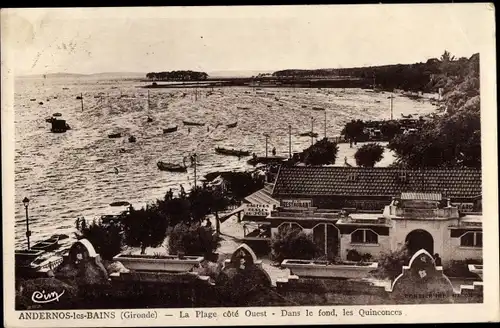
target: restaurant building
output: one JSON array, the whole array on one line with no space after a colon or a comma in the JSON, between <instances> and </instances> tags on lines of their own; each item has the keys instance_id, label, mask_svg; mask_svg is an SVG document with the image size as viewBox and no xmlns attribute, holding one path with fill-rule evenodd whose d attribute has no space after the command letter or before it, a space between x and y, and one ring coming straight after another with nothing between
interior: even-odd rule
<instances>
[{"instance_id":1,"label":"restaurant building","mask_svg":"<svg viewBox=\"0 0 500 328\"><path fill-rule=\"evenodd\" d=\"M360 254L370 254L375 259L383 252L397 249L406 244L410 251L416 251L423 248L432 254L439 254L444 265L452 260L482 259L481 190L481 171L472 169L408 170L385 168L305 167L282 167L277 177L271 196L275 203L257 216L246 218L267 226L271 236L285 227L297 228L311 234L318 245L323 245L324 255L328 258L341 258L345 260L349 251L355 251Z\"/></svg>"}]
</instances>

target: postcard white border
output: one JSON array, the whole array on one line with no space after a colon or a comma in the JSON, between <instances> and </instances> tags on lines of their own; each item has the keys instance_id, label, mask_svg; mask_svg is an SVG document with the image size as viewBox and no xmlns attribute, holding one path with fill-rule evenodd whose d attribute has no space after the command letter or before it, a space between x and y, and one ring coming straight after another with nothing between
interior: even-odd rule
<instances>
[{"instance_id":1,"label":"postcard white border","mask_svg":"<svg viewBox=\"0 0 500 328\"><path fill-rule=\"evenodd\" d=\"M57 11L62 15L87 15L90 11L93 16L128 16L131 12L134 17L166 16L173 17L204 17L216 14L217 18L227 15L247 17L254 15L272 17L294 17L306 11L312 12L316 15L328 15L325 6L270 6L265 8L259 7L180 7L163 10L159 8L119 8L27 9L1 9L1 31L2 95L1 99L2 111L2 178L3 218L4 300L5 326L10 327L60 327L77 325L82 327L101 326L134 326L235 325L327 324L372 323L426 323L496 321L500 320L499 309L498 217L497 134L497 117L495 43L494 5L486 3L478 4L374 5L350 5L355 10L375 10L383 6L385 14L396 15L400 8L410 6L430 6L434 10L446 10L448 6L470 6L470 11L477 23L478 27L491 37L488 42L481 45L477 50L480 54L482 135L483 213L484 245L490 246L484 248L484 304L412 305L322 306L301 306L302 312L306 309L316 312L320 309L338 309L349 308L356 312L361 308L402 310L403 316L373 316L362 318L358 316L319 317L315 316L286 317L272 316L265 318L248 318L242 315L238 318L225 318L221 315L229 308L202 309L218 313L218 319L179 319L178 314L180 310L193 313L196 309L149 309L156 312L158 319L122 320L119 314L121 310L113 310L118 316L113 320L41 320L35 321L19 320L19 311L14 311L15 292L14 287L14 208L5 204L14 204L14 123L13 100L14 92L13 73L11 63L15 60L9 48L9 33L16 33L9 30L9 15L22 11L42 16L45 10ZM240 308L240 313L248 309L256 311L279 312L283 307L260 307L258 308ZM147 309L139 309L135 312L147 312ZM87 310L79 310L73 312L87 312ZM171 313L175 316L164 316Z\"/></svg>"}]
</instances>

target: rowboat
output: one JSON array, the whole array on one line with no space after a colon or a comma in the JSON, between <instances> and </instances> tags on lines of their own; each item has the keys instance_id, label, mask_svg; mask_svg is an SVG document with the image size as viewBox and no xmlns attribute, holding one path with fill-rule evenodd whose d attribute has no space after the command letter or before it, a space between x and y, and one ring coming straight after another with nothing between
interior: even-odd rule
<instances>
[{"instance_id":1,"label":"rowboat","mask_svg":"<svg viewBox=\"0 0 500 328\"><path fill-rule=\"evenodd\" d=\"M206 124L204 123L195 122L187 121L183 121L184 126L185 125L192 126L203 126Z\"/></svg>"},{"instance_id":2,"label":"rowboat","mask_svg":"<svg viewBox=\"0 0 500 328\"><path fill-rule=\"evenodd\" d=\"M59 238L56 236L54 236L50 238L39 242L32 246L31 249L35 250L46 251L52 251L58 248L59 246Z\"/></svg>"},{"instance_id":3,"label":"rowboat","mask_svg":"<svg viewBox=\"0 0 500 328\"><path fill-rule=\"evenodd\" d=\"M312 110L319 111L324 111L325 109L321 107L312 107Z\"/></svg>"},{"instance_id":4,"label":"rowboat","mask_svg":"<svg viewBox=\"0 0 500 328\"><path fill-rule=\"evenodd\" d=\"M179 172L187 172L187 167L178 164L170 163L159 161L157 164L158 169L162 171Z\"/></svg>"},{"instance_id":5,"label":"rowboat","mask_svg":"<svg viewBox=\"0 0 500 328\"><path fill-rule=\"evenodd\" d=\"M108 137L111 138L119 138L121 137L121 133L112 133L114 134L109 134Z\"/></svg>"},{"instance_id":6,"label":"rowboat","mask_svg":"<svg viewBox=\"0 0 500 328\"><path fill-rule=\"evenodd\" d=\"M62 116L62 114L58 112L54 113L53 114L54 117L58 117Z\"/></svg>"},{"instance_id":7,"label":"rowboat","mask_svg":"<svg viewBox=\"0 0 500 328\"><path fill-rule=\"evenodd\" d=\"M245 156L249 156L251 152L247 151L237 150L231 149L227 149L219 147L218 147L216 148L215 149L216 153L222 154L223 155L236 156L240 157Z\"/></svg>"},{"instance_id":8,"label":"rowboat","mask_svg":"<svg viewBox=\"0 0 500 328\"><path fill-rule=\"evenodd\" d=\"M176 126L165 128L163 128L163 133L166 134L164 133L169 133L177 131L178 127L177 124Z\"/></svg>"},{"instance_id":9,"label":"rowboat","mask_svg":"<svg viewBox=\"0 0 500 328\"><path fill-rule=\"evenodd\" d=\"M232 128L236 127L238 122L234 122L234 123L227 124L227 128Z\"/></svg>"},{"instance_id":10,"label":"rowboat","mask_svg":"<svg viewBox=\"0 0 500 328\"><path fill-rule=\"evenodd\" d=\"M300 136L315 137L319 136L317 135L319 134L314 132L308 131L310 132L301 133Z\"/></svg>"}]
</instances>

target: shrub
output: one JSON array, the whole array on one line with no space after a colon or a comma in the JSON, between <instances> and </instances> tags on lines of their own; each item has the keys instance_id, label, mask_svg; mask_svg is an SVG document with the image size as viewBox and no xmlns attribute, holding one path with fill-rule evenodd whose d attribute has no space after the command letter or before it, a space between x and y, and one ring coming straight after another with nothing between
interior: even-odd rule
<instances>
[{"instance_id":1,"label":"shrub","mask_svg":"<svg viewBox=\"0 0 500 328\"><path fill-rule=\"evenodd\" d=\"M367 262L371 260L372 259L372 255L369 253L364 253L362 254L357 251L357 250L352 249L347 251L347 255L346 257L347 261L362 262Z\"/></svg>"},{"instance_id":2,"label":"shrub","mask_svg":"<svg viewBox=\"0 0 500 328\"><path fill-rule=\"evenodd\" d=\"M288 227L281 230L272 237L271 244L272 253L271 254L271 258L275 261L280 263L285 259L303 259L305 260L312 259L319 255L320 249L311 236L296 228L290 228Z\"/></svg>"},{"instance_id":3,"label":"shrub","mask_svg":"<svg viewBox=\"0 0 500 328\"><path fill-rule=\"evenodd\" d=\"M381 145L374 143L369 143L371 144L366 144L359 148L354 155L356 162L357 166L368 167L374 167L375 163L379 162L383 157L384 149Z\"/></svg>"},{"instance_id":4,"label":"shrub","mask_svg":"<svg viewBox=\"0 0 500 328\"><path fill-rule=\"evenodd\" d=\"M98 220L94 220L89 223L85 218L81 217L76 219L76 237L79 239L85 238L92 244L98 254L100 254L103 259L110 260L116 255L121 252L123 244L122 234L122 230L120 225L116 223L105 224Z\"/></svg>"},{"instance_id":5,"label":"shrub","mask_svg":"<svg viewBox=\"0 0 500 328\"><path fill-rule=\"evenodd\" d=\"M218 238L213 235L213 229L202 226L200 223L194 223L190 225L183 223L179 223L174 228L170 234L168 243L169 253L173 255L180 253L184 253L186 255L202 255L208 258L220 245Z\"/></svg>"},{"instance_id":6,"label":"shrub","mask_svg":"<svg viewBox=\"0 0 500 328\"><path fill-rule=\"evenodd\" d=\"M383 278L388 278L391 280L393 280L402 273L402 267L409 264L411 257L406 246L401 247L401 248L394 251L390 251L386 253L382 253L379 259L377 273L377 275Z\"/></svg>"}]
</instances>

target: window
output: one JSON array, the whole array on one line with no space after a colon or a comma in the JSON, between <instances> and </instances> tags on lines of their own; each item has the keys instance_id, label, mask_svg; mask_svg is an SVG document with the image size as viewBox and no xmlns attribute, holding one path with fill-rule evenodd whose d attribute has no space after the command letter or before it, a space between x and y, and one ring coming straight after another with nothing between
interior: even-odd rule
<instances>
[{"instance_id":1,"label":"window","mask_svg":"<svg viewBox=\"0 0 500 328\"><path fill-rule=\"evenodd\" d=\"M400 172L399 175L399 180L402 184L403 183L407 182L407 176L406 172Z\"/></svg>"},{"instance_id":2,"label":"window","mask_svg":"<svg viewBox=\"0 0 500 328\"><path fill-rule=\"evenodd\" d=\"M300 225L294 222L284 222L278 226L278 231L281 232L285 229L297 230L301 231L304 229Z\"/></svg>"},{"instance_id":3,"label":"window","mask_svg":"<svg viewBox=\"0 0 500 328\"><path fill-rule=\"evenodd\" d=\"M460 246L469 247L482 247L482 232L467 232L461 236L460 239Z\"/></svg>"},{"instance_id":4,"label":"window","mask_svg":"<svg viewBox=\"0 0 500 328\"><path fill-rule=\"evenodd\" d=\"M357 174L355 173L350 173L347 178L349 182L350 181L356 181L357 179Z\"/></svg>"},{"instance_id":5,"label":"window","mask_svg":"<svg viewBox=\"0 0 500 328\"><path fill-rule=\"evenodd\" d=\"M378 236L373 230L369 229L358 229L352 233L351 236L351 243L362 244L378 244Z\"/></svg>"}]
</instances>

